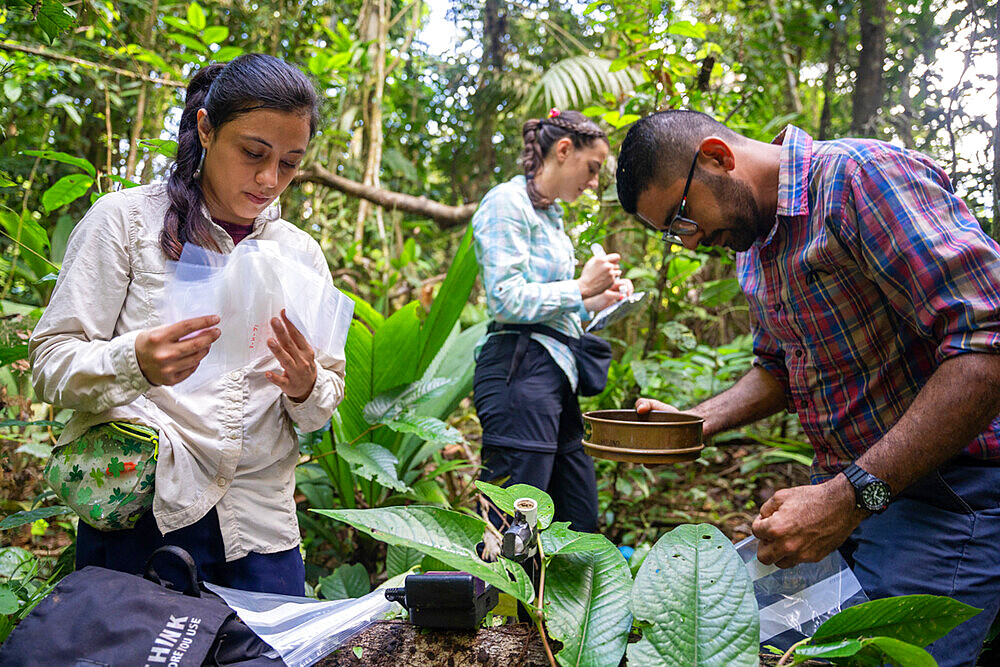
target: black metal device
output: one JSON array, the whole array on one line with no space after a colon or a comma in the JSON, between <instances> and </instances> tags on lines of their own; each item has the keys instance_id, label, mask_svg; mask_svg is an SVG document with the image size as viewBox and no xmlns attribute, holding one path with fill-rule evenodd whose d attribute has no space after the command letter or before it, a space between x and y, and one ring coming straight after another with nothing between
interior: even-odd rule
<instances>
[{"instance_id":1,"label":"black metal device","mask_svg":"<svg viewBox=\"0 0 1000 667\"><path fill-rule=\"evenodd\" d=\"M431 572L423 574L406 576L404 587L386 589L385 595L388 600L398 602L408 609L412 624L422 627L441 629L462 630L477 628L485 617L498 603L499 594L497 589L468 573L462 572Z\"/></svg>"}]
</instances>

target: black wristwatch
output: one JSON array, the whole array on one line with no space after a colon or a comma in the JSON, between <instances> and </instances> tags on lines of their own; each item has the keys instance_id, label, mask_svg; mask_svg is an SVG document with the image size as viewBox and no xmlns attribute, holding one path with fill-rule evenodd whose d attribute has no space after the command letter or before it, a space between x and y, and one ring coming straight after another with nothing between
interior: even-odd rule
<instances>
[{"instance_id":1,"label":"black wristwatch","mask_svg":"<svg viewBox=\"0 0 1000 667\"><path fill-rule=\"evenodd\" d=\"M854 463L850 463L843 472L854 489L857 507L875 513L881 513L887 508L891 497L891 489L887 483Z\"/></svg>"}]
</instances>

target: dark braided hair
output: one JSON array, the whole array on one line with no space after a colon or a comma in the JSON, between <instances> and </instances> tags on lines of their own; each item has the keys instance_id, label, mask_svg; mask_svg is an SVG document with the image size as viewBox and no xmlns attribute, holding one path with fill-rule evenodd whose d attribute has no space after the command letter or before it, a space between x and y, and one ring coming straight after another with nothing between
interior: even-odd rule
<instances>
[{"instance_id":1,"label":"dark braided hair","mask_svg":"<svg viewBox=\"0 0 1000 667\"><path fill-rule=\"evenodd\" d=\"M596 123L579 112L570 110L561 112L556 117L531 119L524 124L522 131L524 146L520 157L527 181L527 192L534 208L543 209L551 206L554 202L539 193L535 184L534 178L554 144L563 137L570 137L576 150L591 145L600 140L609 144L606 133L599 128Z\"/></svg>"},{"instance_id":2,"label":"dark braided hair","mask_svg":"<svg viewBox=\"0 0 1000 667\"><path fill-rule=\"evenodd\" d=\"M210 225L202 210L203 195L198 170L202 160L202 147L197 130L197 115L200 108L206 109L208 123L215 131L241 114L261 109L307 114L310 119L310 137L314 134L318 121L317 97L311 83L298 69L277 58L262 54L245 54L227 64L215 63L200 69L188 84L184 107L179 126L177 151L167 186L169 204L160 238L160 247L169 259L178 260L184 244L190 242L212 250L220 250L210 231Z\"/></svg>"}]
</instances>

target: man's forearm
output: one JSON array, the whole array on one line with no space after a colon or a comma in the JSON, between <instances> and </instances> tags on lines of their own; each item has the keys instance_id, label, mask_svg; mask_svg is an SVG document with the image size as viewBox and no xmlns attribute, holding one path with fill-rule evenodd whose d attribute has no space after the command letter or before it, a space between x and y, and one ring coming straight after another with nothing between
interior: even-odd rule
<instances>
[{"instance_id":1,"label":"man's forearm","mask_svg":"<svg viewBox=\"0 0 1000 667\"><path fill-rule=\"evenodd\" d=\"M957 454L988 426L1000 411L1000 355L977 353L953 357L942 363L895 426L878 442L859 458L858 464L866 470L886 481L895 495Z\"/></svg>"},{"instance_id":2,"label":"man's forearm","mask_svg":"<svg viewBox=\"0 0 1000 667\"><path fill-rule=\"evenodd\" d=\"M686 411L704 418L705 422L703 430L706 437L762 419L787 408L787 400L781 384L769 373L760 367L754 366L748 373L727 390Z\"/></svg>"}]
</instances>

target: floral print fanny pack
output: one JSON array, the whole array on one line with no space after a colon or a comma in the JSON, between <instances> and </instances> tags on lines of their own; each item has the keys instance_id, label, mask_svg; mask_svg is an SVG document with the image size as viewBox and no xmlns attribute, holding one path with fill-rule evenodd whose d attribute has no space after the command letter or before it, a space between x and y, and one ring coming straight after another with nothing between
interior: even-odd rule
<instances>
[{"instance_id":1,"label":"floral print fanny pack","mask_svg":"<svg viewBox=\"0 0 1000 667\"><path fill-rule=\"evenodd\" d=\"M136 521L152 506L159 432L143 425L123 422L110 422L93 426L75 440L55 448L44 470L44 476L57 496L78 514L81 519L96 529L106 531L132 528Z\"/></svg>"}]
</instances>

